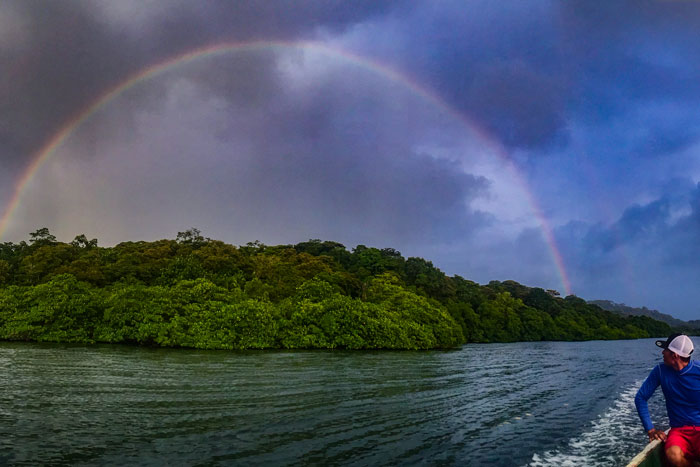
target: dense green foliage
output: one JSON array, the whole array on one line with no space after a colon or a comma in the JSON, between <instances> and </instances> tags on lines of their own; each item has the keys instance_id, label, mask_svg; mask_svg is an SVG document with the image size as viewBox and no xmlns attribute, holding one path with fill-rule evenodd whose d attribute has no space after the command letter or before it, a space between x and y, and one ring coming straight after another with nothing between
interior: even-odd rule
<instances>
[{"instance_id":1,"label":"dense green foliage","mask_svg":"<svg viewBox=\"0 0 700 467\"><path fill-rule=\"evenodd\" d=\"M45 228L30 234L29 242L0 244L0 339L83 343L102 342L226 349L301 348L391 349L451 348L467 342L494 342L639 338L669 335L670 326L646 317L624 317L604 310L572 295L562 299L553 291L527 287L510 280L481 285L458 276L448 277L424 258L404 258L397 250L369 248L361 245L349 251L341 243L313 240L295 245L267 246L257 242L238 247L202 237L196 228L179 233L176 240L122 243L106 249L81 234L70 243L61 243Z\"/></svg>"}]
</instances>

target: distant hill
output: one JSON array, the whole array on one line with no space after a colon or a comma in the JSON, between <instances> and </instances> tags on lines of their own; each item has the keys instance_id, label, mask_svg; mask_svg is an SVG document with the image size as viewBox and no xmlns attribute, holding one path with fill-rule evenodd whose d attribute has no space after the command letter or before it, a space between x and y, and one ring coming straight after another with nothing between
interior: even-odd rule
<instances>
[{"instance_id":1,"label":"distant hill","mask_svg":"<svg viewBox=\"0 0 700 467\"><path fill-rule=\"evenodd\" d=\"M667 314L662 313L656 310L652 310L645 307L640 308L632 307L607 300L592 300L587 303L597 305L605 310L621 314L627 316L646 316L659 321L665 322L674 328L685 329L696 329L700 330L700 320L684 321Z\"/></svg>"}]
</instances>

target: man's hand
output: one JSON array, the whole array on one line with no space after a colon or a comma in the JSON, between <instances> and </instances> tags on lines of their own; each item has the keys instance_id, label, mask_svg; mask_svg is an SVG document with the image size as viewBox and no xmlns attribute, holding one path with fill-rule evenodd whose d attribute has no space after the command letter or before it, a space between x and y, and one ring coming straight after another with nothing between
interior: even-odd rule
<instances>
[{"instance_id":1,"label":"man's hand","mask_svg":"<svg viewBox=\"0 0 700 467\"><path fill-rule=\"evenodd\" d=\"M653 428L652 429L648 431L648 434L650 442L654 440L658 440L665 441L667 437L666 433L664 431Z\"/></svg>"}]
</instances>

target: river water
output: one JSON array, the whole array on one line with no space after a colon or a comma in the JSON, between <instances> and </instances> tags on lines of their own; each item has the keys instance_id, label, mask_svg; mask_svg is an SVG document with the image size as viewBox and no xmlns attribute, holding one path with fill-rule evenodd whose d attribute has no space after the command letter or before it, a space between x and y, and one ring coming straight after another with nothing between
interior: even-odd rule
<instances>
[{"instance_id":1,"label":"river water","mask_svg":"<svg viewBox=\"0 0 700 467\"><path fill-rule=\"evenodd\" d=\"M457 351L403 352L290 351L233 352L142 348L116 345L78 346L0 342L0 465L376 465L621 466L644 446L646 439L632 403L636 389L661 356L652 339L627 341L557 342L468 345ZM659 425L667 424L660 391L652 398L651 411Z\"/></svg>"}]
</instances>

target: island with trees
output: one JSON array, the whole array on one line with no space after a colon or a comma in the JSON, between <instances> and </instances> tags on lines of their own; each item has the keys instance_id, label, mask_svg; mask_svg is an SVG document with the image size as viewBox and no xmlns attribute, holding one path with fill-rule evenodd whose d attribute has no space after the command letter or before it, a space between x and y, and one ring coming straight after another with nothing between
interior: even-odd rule
<instances>
[{"instance_id":1,"label":"island with trees","mask_svg":"<svg viewBox=\"0 0 700 467\"><path fill-rule=\"evenodd\" d=\"M624 316L608 311L575 296L560 297L556 291L524 286L514 281L495 281L482 285L456 275L449 277L424 258L404 257L392 248L379 249L360 245L350 250L338 242L313 240L293 245L268 246L255 241L239 247L203 237L197 228L180 232L174 240L124 242L112 247L99 247L97 240L79 234L71 243L59 242L45 227L30 234L29 241L0 243L0 340L77 343L113 343L210 349L422 349L453 348L469 343L557 340L626 339L665 336L672 332L669 325L645 316Z\"/></svg>"}]
</instances>

